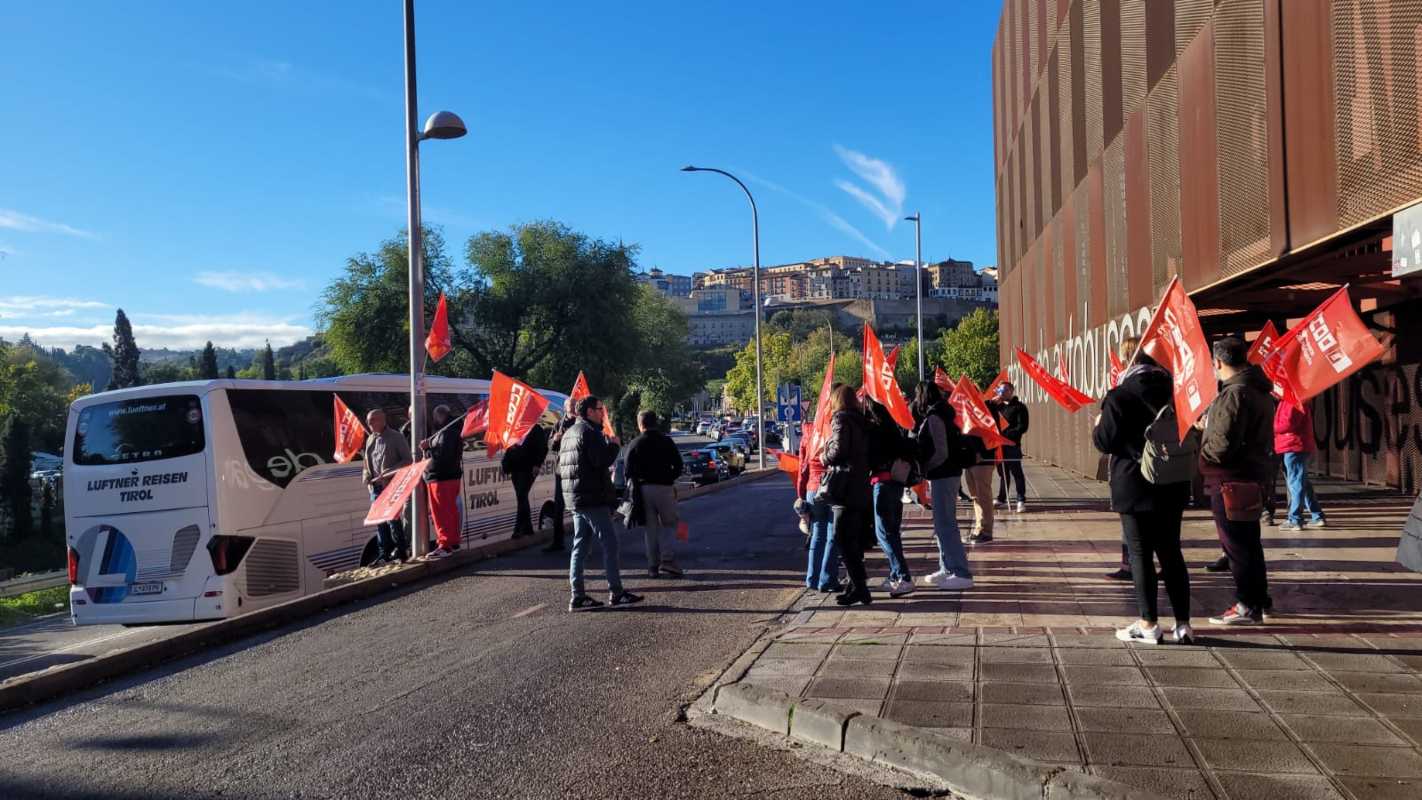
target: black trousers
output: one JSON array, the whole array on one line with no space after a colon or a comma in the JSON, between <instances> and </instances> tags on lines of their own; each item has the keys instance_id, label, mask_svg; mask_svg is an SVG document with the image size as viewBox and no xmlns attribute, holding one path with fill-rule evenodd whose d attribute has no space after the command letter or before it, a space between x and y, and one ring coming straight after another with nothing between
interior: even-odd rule
<instances>
[{"instance_id":1,"label":"black trousers","mask_svg":"<svg viewBox=\"0 0 1422 800\"><path fill-rule=\"evenodd\" d=\"M1009 479L1015 480L1016 488L1015 498L1019 501L1025 501L1025 474L1021 463L1022 455L1020 447L1003 447L1003 460L999 462L997 471L1000 479L1000 485L997 498L999 502L1007 502Z\"/></svg>"},{"instance_id":2,"label":"black trousers","mask_svg":"<svg viewBox=\"0 0 1422 800\"><path fill-rule=\"evenodd\" d=\"M1124 538L1130 554L1132 576L1140 618L1155 624L1158 619L1158 586L1154 560L1158 557L1174 617L1178 623L1187 623L1190 617L1189 575L1181 549L1181 530L1182 510L1120 513Z\"/></svg>"},{"instance_id":3,"label":"black trousers","mask_svg":"<svg viewBox=\"0 0 1422 800\"><path fill-rule=\"evenodd\" d=\"M529 494L536 478L532 472L517 472L510 475L516 496L517 514L513 537L532 536L534 532L529 498Z\"/></svg>"},{"instance_id":4,"label":"black trousers","mask_svg":"<svg viewBox=\"0 0 1422 800\"><path fill-rule=\"evenodd\" d=\"M551 546L556 547L562 547L565 535L564 520L566 508L562 490L562 480L555 470L554 477L554 495L553 499L554 505L553 534Z\"/></svg>"},{"instance_id":5,"label":"black trousers","mask_svg":"<svg viewBox=\"0 0 1422 800\"><path fill-rule=\"evenodd\" d=\"M832 507L833 536L848 574L847 592L868 591L867 576L864 558L867 542L873 539L872 515L870 509L856 509L837 505Z\"/></svg>"},{"instance_id":6,"label":"black trousers","mask_svg":"<svg viewBox=\"0 0 1422 800\"><path fill-rule=\"evenodd\" d=\"M1236 600L1250 610L1261 611L1267 606L1268 588L1266 564L1262 546L1260 522L1258 518L1246 521L1230 521L1226 513L1222 491L1216 491L1212 498L1212 510L1219 538L1230 565L1230 569L1236 588Z\"/></svg>"}]
</instances>

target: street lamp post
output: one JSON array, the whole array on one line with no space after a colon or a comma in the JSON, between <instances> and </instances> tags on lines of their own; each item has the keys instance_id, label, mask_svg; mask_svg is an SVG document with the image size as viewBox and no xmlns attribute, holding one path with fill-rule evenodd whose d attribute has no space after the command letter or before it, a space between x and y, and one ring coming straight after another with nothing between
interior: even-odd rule
<instances>
[{"instance_id":1,"label":"street lamp post","mask_svg":"<svg viewBox=\"0 0 1422 800\"><path fill-rule=\"evenodd\" d=\"M915 222L916 238L915 279L917 326L918 376L920 382L925 380L925 361L924 338L922 285L921 220L921 213L915 212L912 216L906 217L906 221Z\"/></svg>"},{"instance_id":2,"label":"street lamp post","mask_svg":"<svg viewBox=\"0 0 1422 800\"><path fill-rule=\"evenodd\" d=\"M462 120L453 112L441 111L429 117L422 130L417 125L416 61L414 15L414 0L404 0L404 22L406 142L408 221L409 313L410 340L409 344L411 416L410 421L411 449L416 449L424 437L423 368L424 344L424 283L419 174L419 142L423 139L452 139L465 135L467 130ZM427 518L424 493L416 492L412 496L412 554L417 557L424 554L427 541Z\"/></svg>"},{"instance_id":3,"label":"street lamp post","mask_svg":"<svg viewBox=\"0 0 1422 800\"><path fill-rule=\"evenodd\" d=\"M765 469L764 402L762 367L760 277L758 210L752 194L742 181L730 173L721 169L691 166L682 167L683 172L712 172L720 174L734 181L744 192L750 203L753 220L753 239L754 255L753 278L754 330L756 375L756 384L755 388L758 447L758 468Z\"/></svg>"}]
</instances>

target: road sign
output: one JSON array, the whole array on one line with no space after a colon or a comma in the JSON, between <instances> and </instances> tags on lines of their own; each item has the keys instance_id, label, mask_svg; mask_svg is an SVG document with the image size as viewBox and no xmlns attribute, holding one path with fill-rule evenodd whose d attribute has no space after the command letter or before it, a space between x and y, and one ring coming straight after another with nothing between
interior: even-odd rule
<instances>
[{"instance_id":1,"label":"road sign","mask_svg":"<svg viewBox=\"0 0 1422 800\"><path fill-rule=\"evenodd\" d=\"M798 384L781 384L777 390L778 420L786 422L798 422L802 420L801 389Z\"/></svg>"}]
</instances>

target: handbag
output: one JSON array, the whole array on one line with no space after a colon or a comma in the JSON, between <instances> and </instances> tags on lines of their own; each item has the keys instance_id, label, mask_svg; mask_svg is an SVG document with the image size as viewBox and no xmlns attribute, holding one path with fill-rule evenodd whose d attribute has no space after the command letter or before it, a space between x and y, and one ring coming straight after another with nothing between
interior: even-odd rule
<instances>
[{"instance_id":1,"label":"handbag","mask_svg":"<svg viewBox=\"0 0 1422 800\"><path fill-rule=\"evenodd\" d=\"M1227 520L1234 522L1245 522L1258 521L1264 509L1262 488L1259 483L1250 481L1224 481L1220 485Z\"/></svg>"},{"instance_id":2,"label":"handbag","mask_svg":"<svg viewBox=\"0 0 1422 800\"><path fill-rule=\"evenodd\" d=\"M847 504L850 490L851 478L849 471L844 468L836 466L830 466L821 481L821 492L830 504L842 506Z\"/></svg>"},{"instance_id":3,"label":"handbag","mask_svg":"<svg viewBox=\"0 0 1422 800\"><path fill-rule=\"evenodd\" d=\"M912 464L908 461L904 459L896 459L892 464L889 473L892 481L899 484L907 484L915 471Z\"/></svg>"}]
</instances>

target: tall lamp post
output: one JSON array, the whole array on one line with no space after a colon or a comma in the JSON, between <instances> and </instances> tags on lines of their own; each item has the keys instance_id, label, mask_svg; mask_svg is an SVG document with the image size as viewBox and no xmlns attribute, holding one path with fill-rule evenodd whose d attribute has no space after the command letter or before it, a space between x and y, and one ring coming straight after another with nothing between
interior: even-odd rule
<instances>
[{"instance_id":1,"label":"tall lamp post","mask_svg":"<svg viewBox=\"0 0 1422 800\"><path fill-rule=\"evenodd\" d=\"M742 189L749 200L752 212L754 257L753 279L754 330L756 373L756 384L755 388L758 447L758 468L765 469L764 402L762 368L760 278L759 237L758 228L758 210L752 194L742 181L727 171L715 168L698 167L689 165L682 168L682 172L712 172L720 174L732 180Z\"/></svg>"},{"instance_id":2,"label":"tall lamp post","mask_svg":"<svg viewBox=\"0 0 1422 800\"><path fill-rule=\"evenodd\" d=\"M919 382L925 381L925 360L923 314L922 281L921 226L921 213L916 212L904 220L915 222L916 235L915 284L917 324L918 376Z\"/></svg>"},{"instance_id":3,"label":"tall lamp post","mask_svg":"<svg viewBox=\"0 0 1422 800\"><path fill-rule=\"evenodd\" d=\"M424 281L419 179L419 142L424 139L451 139L463 136L468 132L460 116L448 111L440 111L430 116L421 130L417 125L416 54L415 43L414 0L404 0L405 103L407 136L406 152L408 191L409 343L411 415L410 424L411 448L415 449L425 436L423 391L424 331ZM416 557L424 555L427 540L427 521L425 497L420 491L412 494L413 542L411 553Z\"/></svg>"}]
</instances>

